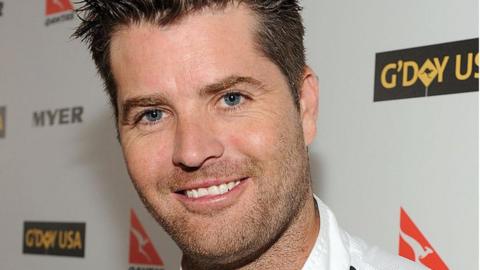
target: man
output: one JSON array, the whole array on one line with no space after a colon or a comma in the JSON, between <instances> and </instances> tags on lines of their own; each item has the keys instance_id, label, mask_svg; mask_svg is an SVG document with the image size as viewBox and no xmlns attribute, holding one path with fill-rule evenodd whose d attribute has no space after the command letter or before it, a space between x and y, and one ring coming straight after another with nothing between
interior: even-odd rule
<instances>
[{"instance_id":1,"label":"man","mask_svg":"<svg viewBox=\"0 0 480 270\"><path fill-rule=\"evenodd\" d=\"M194 0L141 0L129 1L87 0L79 12L84 20L74 35L87 41L100 74L104 80L116 115L119 138L130 176L139 194L154 217L172 237L183 251L182 269L418 269L412 264L369 247L338 229L332 213L312 193L307 148L315 136L318 99L318 83L314 73L305 63L302 22L296 0L264 1Z\"/></svg>"}]
</instances>

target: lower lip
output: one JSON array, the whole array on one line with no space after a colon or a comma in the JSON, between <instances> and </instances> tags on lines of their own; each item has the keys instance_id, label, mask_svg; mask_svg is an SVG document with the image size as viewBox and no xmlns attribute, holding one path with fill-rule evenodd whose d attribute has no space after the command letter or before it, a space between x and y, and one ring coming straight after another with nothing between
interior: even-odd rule
<instances>
[{"instance_id":1,"label":"lower lip","mask_svg":"<svg viewBox=\"0 0 480 270\"><path fill-rule=\"evenodd\" d=\"M210 213L222 210L227 208L235 204L239 199L242 194L246 189L251 179L250 178L246 178L240 181L240 183L231 190L225 193L217 195L209 195L198 198L189 197L185 195L181 194L174 193L173 195L191 212L202 214L203 213Z\"/></svg>"}]
</instances>

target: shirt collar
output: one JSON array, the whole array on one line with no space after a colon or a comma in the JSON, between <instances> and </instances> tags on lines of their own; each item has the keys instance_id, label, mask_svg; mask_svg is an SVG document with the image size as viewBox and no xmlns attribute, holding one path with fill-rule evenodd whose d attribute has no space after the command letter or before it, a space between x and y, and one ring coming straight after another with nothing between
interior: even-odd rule
<instances>
[{"instance_id":1,"label":"shirt collar","mask_svg":"<svg viewBox=\"0 0 480 270\"><path fill-rule=\"evenodd\" d=\"M329 208L314 194L314 198L317 204L320 220L320 229L314 246L309 256L302 269L302 270L333 269L349 269L350 263L350 258L347 245L348 241L344 240L346 236L343 231L339 228L335 217Z\"/></svg>"}]
</instances>

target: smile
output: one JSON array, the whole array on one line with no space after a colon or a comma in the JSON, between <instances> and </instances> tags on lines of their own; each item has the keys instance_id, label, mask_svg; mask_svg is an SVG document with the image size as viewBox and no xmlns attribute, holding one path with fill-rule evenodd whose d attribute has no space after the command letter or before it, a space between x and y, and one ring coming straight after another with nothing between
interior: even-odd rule
<instances>
[{"instance_id":1,"label":"smile","mask_svg":"<svg viewBox=\"0 0 480 270\"><path fill-rule=\"evenodd\" d=\"M204 214L211 215L227 209L240 202L243 194L251 188L252 182L252 178L248 177L234 178L233 177L228 179L216 178L201 180L192 182L172 194L189 212L202 215Z\"/></svg>"},{"instance_id":2,"label":"smile","mask_svg":"<svg viewBox=\"0 0 480 270\"><path fill-rule=\"evenodd\" d=\"M205 188L191 189L184 191L184 195L185 195L189 198L199 198L207 196L221 195L227 193L240 184L240 181L234 181L226 183L225 183L218 185L213 185Z\"/></svg>"}]
</instances>

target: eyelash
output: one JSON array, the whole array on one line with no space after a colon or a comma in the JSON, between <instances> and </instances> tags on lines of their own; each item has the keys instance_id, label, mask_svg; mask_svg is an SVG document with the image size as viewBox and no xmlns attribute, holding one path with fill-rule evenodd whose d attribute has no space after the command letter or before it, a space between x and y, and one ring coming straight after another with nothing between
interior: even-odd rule
<instances>
[{"instance_id":1,"label":"eyelash","mask_svg":"<svg viewBox=\"0 0 480 270\"><path fill-rule=\"evenodd\" d=\"M224 93L221 95L218 101L223 103L223 100L226 96L231 95L238 95L243 99L237 105L233 106L228 106L222 107L222 110L229 111L235 111L241 109L246 101L249 100L249 97L243 94L239 91L235 91L233 90ZM163 110L158 108L149 108L139 113L134 119L134 124L137 125L146 117L146 115L152 112L158 111L163 114L167 113ZM141 124L148 125L154 125L161 121L165 116L161 116L163 117L159 120L151 122L152 121L146 121Z\"/></svg>"},{"instance_id":2,"label":"eyelash","mask_svg":"<svg viewBox=\"0 0 480 270\"><path fill-rule=\"evenodd\" d=\"M146 116L149 113L153 112L158 111L162 114L165 114L165 111L161 109L155 108L149 108L139 113L135 118L134 124L136 125L140 123ZM146 122L141 124L148 125L153 125L162 120L162 119L159 120L151 122L149 121L144 121ZM162 116L163 119L166 116Z\"/></svg>"},{"instance_id":3,"label":"eyelash","mask_svg":"<svg viewBox=\"0 0 480 270\"><path fill-rule=\"evenodd\" d=\"M237 90L231 90L226 92L225 92L220 96L219 101L219 102L223 102L223 100L226 96L231 95L239 95L242 99L239 104L238 104L234 106L228 106L222 107L223 110L228 111L233 111L241 109L246 101L250 98L246 95Z\"/></svg>"}]
</instances>

